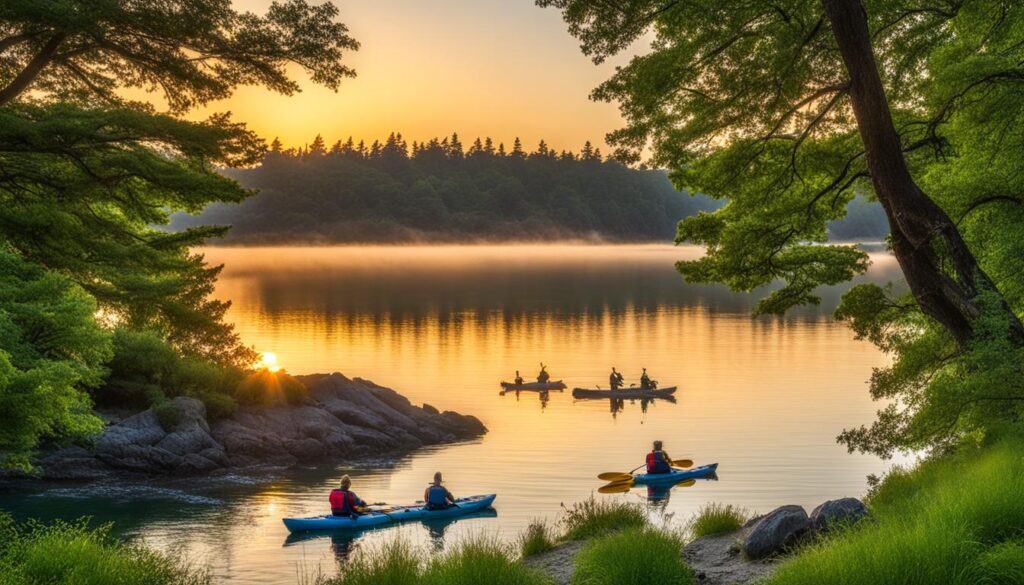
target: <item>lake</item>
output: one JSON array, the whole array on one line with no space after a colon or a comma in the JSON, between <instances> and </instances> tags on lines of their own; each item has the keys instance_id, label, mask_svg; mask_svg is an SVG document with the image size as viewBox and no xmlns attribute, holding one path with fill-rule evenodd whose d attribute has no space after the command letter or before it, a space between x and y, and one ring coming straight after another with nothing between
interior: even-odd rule
<instances>
[{"instance_id":1,"label":"lake","mask_svg":"<svg viewBox=\"0 0 1024 585\"><path fill-rule=\"evenodd\" d=\"M826 287L821 306L799 309L784 318L750 316L757 295L731 293L723 287L685 284L673 268L676 261L700 256L699 248L652 245L567 245L473 246L208 248L203 251L211 262L226 264L216 295L234 301L229 315L246 343L277 355L281 367L296 374L337 371L396 389L414 401L478 416L491 431L479 441L418 451L387 467L303 469L272 477L169 480L138 485L62 485L3 495L4 506L19 517L72 518L82 515L115 522L115 532L208 563L216 575L228 583L294 583L317 570L331 575L352 551L401 536L420 546L443 548L468 535L491 534L510 541L534 518L557 519L561 507L596 495L598 472L629 470L641 464L653 438L662 440L672 457L720 463L718 479L656 495L641 489L602 497L644 502L657 521L680 525L706 502L728 503L763 512L787 503L811 508L824 500L865 493L867 474L884 472L892 463L849 453L834 441L841 429L870 422L879 405L870 401L866 386L873 367L885 366L889 358L829 317L845 287ZM366 501L413 502L438 469L456 496L497 492L496 513L442 524L413 524L347 536L289 539L281 517L323 513L328 491L345 472L354 476L354 488ZM530 380L542 362L570 387L607 387L609 368L616 367L634 384L644 366L662 386L679 386L675 401L613 403L607 400L574 400L570 393L500 395L498 382L512 379L517 368ZM900 277L894 258L878 252L865 279L886 283Z\"/></svg>"}]
</instances>

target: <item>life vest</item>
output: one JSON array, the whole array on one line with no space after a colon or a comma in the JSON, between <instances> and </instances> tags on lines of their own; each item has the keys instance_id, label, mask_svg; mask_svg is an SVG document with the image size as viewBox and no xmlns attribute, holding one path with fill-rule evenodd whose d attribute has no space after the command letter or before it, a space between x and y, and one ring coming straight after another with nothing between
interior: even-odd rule
<instances>
[{"instance_id":1,"label":"life vest","mask_svg":"<svg viewBox=\"0 0 1024 585\"><path fill-rule=\"evenodd\" d=\"M669 473L671 469L670 465L663 451L653 451L648 454L646 459L647 471L649 473Z\"/></svg>"},{"instance_id":2,"label":"life vest","mask_svg":"<svg viewBox=\"0 0 1024 585\"><path fill-rule=\"evenodd\" d=\"M432 485L428 488L427 492L426 505L433 507L446 507L448 503L447 497L448 493L447 489L442 486Z\"/></svg>"},{"instance_id":3,"label":"life vest","mask_svg":"<svg viewBox=\"0 0 1024 585\"><path fill-rule=\"evenodd\" d=\"M340 513L349 514L355 511L356 505L356 497L354 493L348 490L335 489L331 491L329 499L331 510L340 510Z\"/></svg>"}]
</instances>

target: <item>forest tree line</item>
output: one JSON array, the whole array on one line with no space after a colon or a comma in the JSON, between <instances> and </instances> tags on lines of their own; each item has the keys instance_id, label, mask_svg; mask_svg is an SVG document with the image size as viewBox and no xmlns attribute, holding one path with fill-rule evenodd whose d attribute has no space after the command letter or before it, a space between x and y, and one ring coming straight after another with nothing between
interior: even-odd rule
<instances>
[{"instance_id":1,"label":"forest tree line","mask_svg":"<svg viewBox=\"0 0 1024 585\"><path fill-rule=\"evenodd\" d=\"M600 239L610 241L671 241L679 219L719 208L721 202L675 190L664 171L624 166L587 141L579 152L551 149L544 140L528 152L517 137L509 148L488 138L477 138L466 146L457 134L409 144L400 133L392 133L383 141L336 140L331 146L319 135L304 147L285 149L276 138L262 164L254 168L229 170L225 173L259 194L238 205L213 204L200 216L177 216L175 228L213 223L233 225L225 240L238 243L309 242L341 243L476 240ZM888 231L885 219L876 205L851 205L851 222L836 222L838 237L880 239Z\"/></svg>"}]
</instances>

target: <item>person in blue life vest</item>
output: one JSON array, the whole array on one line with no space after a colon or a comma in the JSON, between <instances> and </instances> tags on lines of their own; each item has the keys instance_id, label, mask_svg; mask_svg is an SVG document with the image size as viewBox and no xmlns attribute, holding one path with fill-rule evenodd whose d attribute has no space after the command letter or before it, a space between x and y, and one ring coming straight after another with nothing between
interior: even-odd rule
<instances>
[{"instance_id":1,"label":"person in blue life vest","mask_svg":"<svg viewBox=\"0 0 1024 585\"><path fill-rule=\"evenodd\" d=\"M355 517L361 515L357 508L367 504L351 491L351 480L348 475L344 475L341 479L340 484L340 488L332 490L329 497L330 507L334 516L342 516Z\"/></svg>"},{"instance_id":2,"label":"person in blue life vest","mask_svg":"<svg viewBox=\"0 0 1024 585\"><path fill-rule=\"evenodd\" d=\"M436 472L434 476L434 480L432 484L425 489L424 496L425 507L429 510L439 510L448 508L455 505L455 499L449 490L442 485L442 476L441 472Z\"/></svg>"},{"instance_id":3,"label":"person in blue life vest","mask_svg":"<svg viewBox=\"0 0 1024 585\"><path fill-rule=\"evenodd\" d=\"M661 440L655 440L653 443L653 450L646 456L646 463L647 473L652 474L671 473L671 459L667 453L662 449L663 445Z\"/></svg>"}]
</instances>

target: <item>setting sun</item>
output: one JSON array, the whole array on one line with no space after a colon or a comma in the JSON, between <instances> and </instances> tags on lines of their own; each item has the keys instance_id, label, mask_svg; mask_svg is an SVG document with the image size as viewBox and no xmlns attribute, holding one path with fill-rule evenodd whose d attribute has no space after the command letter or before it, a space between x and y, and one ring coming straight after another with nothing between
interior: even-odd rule
<instances>
[{"instance_id":1,"label":"setting sun","mask_svg":"<svg viewBox=\"0 0 1024 585\"><path fill-rule=\"evenodd\" d=\"M261 360L258 365L259 368L267 370L271 372L276 372L280 370L280 368L276 354L272 352L263 352Z\"/></svg>"}]
</instances>

